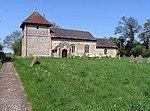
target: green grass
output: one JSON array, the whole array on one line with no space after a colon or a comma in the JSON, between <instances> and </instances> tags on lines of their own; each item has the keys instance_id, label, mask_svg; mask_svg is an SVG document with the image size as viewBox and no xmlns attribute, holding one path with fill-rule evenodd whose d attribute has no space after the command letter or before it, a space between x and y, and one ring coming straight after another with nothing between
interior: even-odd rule
<instances>
[{"instance_id":1,"label":"green grass","mask_svg":"<svg viewBox=\"0 0 150 111\"><path fill-rule=\"evenodd\" d=\"M100 59L96 58L86 59L82 58L72 59L61 59L39 58L40 64L33 67L29 67L30 63L31 63L32 59L26 59L20 58L13 62L16 69L19 74L27 95L27 98L31 105L33 111L146 111L150 110L150 65L146 64L146 58L143 64L129 64L129 58L121 59L122 60L114 59Z\"/></svg>"}]
</instances>

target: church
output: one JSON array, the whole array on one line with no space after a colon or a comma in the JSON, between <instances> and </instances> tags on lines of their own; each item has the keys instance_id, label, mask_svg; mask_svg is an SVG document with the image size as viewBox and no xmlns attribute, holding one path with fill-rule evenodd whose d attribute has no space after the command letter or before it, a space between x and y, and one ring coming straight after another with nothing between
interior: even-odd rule
<instances>
[{"instance_id":1,"label":"church","mask_svg":"<svg viewBox=\"0 0 150 111\"><path fill-rule=\"evenodd\" d=\"M22 42L22 57L39 56L63 58L66 58L78 56L83 57L81 56L93 57L97 57L102 56L107 57L105 56L112 57L116 57L118 48L111 40L107 39L95 38L90 32L77 30L58 28L54 28L52 23L47 20L37 12L34 12L33 14L23 21L20 27L21 28L22 28L23 35Z\"/></svg>"}]
</instances>

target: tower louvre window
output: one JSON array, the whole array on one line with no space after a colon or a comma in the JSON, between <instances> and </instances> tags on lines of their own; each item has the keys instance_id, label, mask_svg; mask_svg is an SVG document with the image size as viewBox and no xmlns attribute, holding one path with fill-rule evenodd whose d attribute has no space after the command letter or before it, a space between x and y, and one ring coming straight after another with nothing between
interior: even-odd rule
<instances>
[{"instance_id":1,"label":"tower louvre window","mask_svg":"<svg viewBox=\"0 0 150 111\"><path fill-rule=\"evenodd\" d=\"M36 29L39 29L39 25L38 26L37 24Z\"/></svg>"}]
</instances>

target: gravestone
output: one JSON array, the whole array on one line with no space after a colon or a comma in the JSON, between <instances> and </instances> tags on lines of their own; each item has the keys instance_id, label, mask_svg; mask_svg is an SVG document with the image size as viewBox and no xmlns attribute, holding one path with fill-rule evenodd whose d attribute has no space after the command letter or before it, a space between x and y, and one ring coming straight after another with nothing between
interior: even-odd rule
<instances>
[{"instance_id":1,"label":"gravestone","mask_svg":"<svg viewBox=\"0 0 150 111\"><path fill-rule=\"evenodd\" d=\"M150 63L150 57L148 57L147 62L149 65Z\"/></svg>"},{"instance_id":2,"label":"gravestone","mask_svg":"<svg viewBox=\"0 0 150 111\"><path fill-rule=\"evenodd\" d=\"M134 63L135 61L135 59L133 55L131 55L130 58L130 63Z\"/></svg>"},{"instance_id":3,"label":"gravestone","mask_svg":"<svg viewBox=\"0 0 150 111\"><path fill-rule=\"evenodd\" d=\"M36 62L37 64L37 57L35 56L32 60L31 64L30 65L31 68Z\"/></svg>"},{"instance_id":4,"label":"gravestone","mask_svg":"<svg viewBox=\"0 0 150 111\"><path fill-rule=\"evenodd\" d=\"M138 58L137 56L137 63L141 64L143 62L143 58L140 54Z\"/></svg>"},{"instance_id":5,"label":"gravestone","mask_svg":"<svg viewBox=\"0 0 150 111\"><path fill-rule=\"evenodd\" d=\"M118 59L121 59L120 54L118 55Z\"/></svg>"},{"instance_id":6,"label":"gravestone","mask_svg":"<svg viewBox=\"0 0 150 111\"><path fill-rule=\"evenodd\" d=\"M123 55L123 58L127 57L125 56L127 55Z\"/></svg>"}]
</instances>

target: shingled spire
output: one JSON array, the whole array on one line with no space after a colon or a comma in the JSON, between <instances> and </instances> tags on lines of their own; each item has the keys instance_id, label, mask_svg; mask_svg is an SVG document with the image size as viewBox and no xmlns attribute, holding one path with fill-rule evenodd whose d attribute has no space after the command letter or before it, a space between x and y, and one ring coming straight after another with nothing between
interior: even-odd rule
<instances>
[{"instance_id":1,"label":"shingled spire","mask_svg":"<svg viewBox=\"0 0 150 111\"><path fill-rule=\"evenodd\" d=\"M21 28L23 28L25 24L29 24L38 25L50 26L54 25L51 23L42 16L37 12L35 12L24 21L22 23L20 27Z\"/></svg>"}]
</instances>

